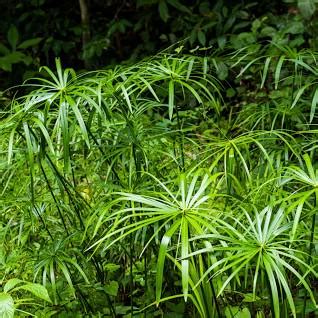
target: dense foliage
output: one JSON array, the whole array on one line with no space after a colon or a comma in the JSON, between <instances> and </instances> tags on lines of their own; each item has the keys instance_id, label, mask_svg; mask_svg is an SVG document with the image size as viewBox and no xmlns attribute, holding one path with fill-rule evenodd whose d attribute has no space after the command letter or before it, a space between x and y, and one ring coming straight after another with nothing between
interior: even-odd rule
<instances>
[{"instance_id":1,"label":"dense foliage","mask_svg":"<svg viewBox=\"0 0 318 318\"><path fill-rule=\"evenodd\" d=\"M318 97L316 83L317 66L314 52L270 45L263 48L267 54L261 56L252 46L225 56L200 56L164 53L136 64L77 76L71 68L63 70L58 59L56 72L44 67L48 77L35 79L25 84L30 93L16 97L1 124L2 137L1 266L5 281L14 278L43 284L48 289L52 302L32 307L38 315L72 316L74 311L88 314L118 316L134 312L136 316L149 316L230 317L267 316L270 312L276 317L316 312L317 253L316 220L317 181L315 123ZM217 78L220 64L228 69L238 86L230 86ZM240 83L248 81L252 87L240 95ZM28 304L23 310L32 310ZM19 293L17 299L25 296Z\"/></svg>"},{"instance_id":2,"label":"dense foliage","mask_svg":"<svg viewBox=\"0 0 318 318\"><path fill-rule=\"evenodd\" d=\"M317 47L317 15L314 0L255 1L249 0L240 1L166 0L82 0L74 1L32 0L27 1L9 0L0 0L1 9L0 16L0 92L38 73L39 66L44 65L54 68L54 60L56 55L62 59L65 66L77 69L98 69L124 61L137 61L162 49L179 42L192 49L198 46L211 46L223 49L229 46L237 49L259 41L290 42L291 46Z\"/></svg>"},{"instance_id":3,"label":"dense foliage","mask_svg":"<svg viewBox=\"0 0 318 318\"><path fill-rule=\"evenodd\" d=\"M318 66L314 35L315 17L315 2L306 1L279 7L276 2L257 7L253 3L217 2L214 7L209 2L195 1L187 8L178 1L138 1L139 16L130 17L131 2L126 0L118 10L115 22L126 19L124 31L108 31L110 44L118 37L123 56L117 57L102 50L98 64L93 63L97 41L92 34L82 53L61 52L67 48L64 39L55 55L71 54L65 63L77 68L64 67L57 57L53 66L49 57L45 66L1 100L0 183L0 317L198 317L259 317L316 317L318 313L318 255L317 216L318 180L317 149L318 88L317 84ZM0 67L12 80L25 74L20 64L41 63L47 36L32 33L38 25L35 14L50 5L50 0L32 1L30 29L20 38L21 21L8 27L6 48L0 45ZM169 44L175 44L155 55L132 63L136 57L127 53L142 32L145 36L139 47L134 47L137 56L143 44L148 43L145 54L161 48L163 44L148 38L151 33L166 34ZM87 73L82 67L95 68L106 59L126 59L131 61ZM60 18L46 21L50 24L74 23L58 15L70 8L66 2L65 7L50 11ZM156 29L152 24L146 33L135 27L160 19L165 23ZM104 17L101 9L89 30L100 27ZM26 5L13 3L6 9L14 14ZM81 28L74 44L83 45ZM115 8L114 1L104 1L104 7ZM94 48L87 59L82 54L90 47ZM8 62L9 54L22 59ZM102 4L92 1L89 8ZM144 20L150 7L148 22ZM47 32L47 26L38 32Z\"/></svg>"}]
</instances>

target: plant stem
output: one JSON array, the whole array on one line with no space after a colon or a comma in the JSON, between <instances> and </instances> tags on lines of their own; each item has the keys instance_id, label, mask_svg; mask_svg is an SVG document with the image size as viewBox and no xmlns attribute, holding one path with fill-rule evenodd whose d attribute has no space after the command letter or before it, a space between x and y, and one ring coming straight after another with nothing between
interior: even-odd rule
<instances>
[{"instance_id":1,"label":"plant stem","mask_svg":"<svg viewBox=\"0 0 318 318\"><path fill-rule=\"evenodd\" d=\"M144 286L145 292L145 296L147 300L147 295L148 283L147 266L147 251L145 251L144 256L144 270L145 284L145 288ZM147 314L145 310L144 312L144 318L148 317L147 316Z\"/></svg>"},{"instance_id":2,"label":"plant stem","mask_svg":"<svg viewBox=\"0 0 318 318\"><path fill-rule=\"evenodd\" d=\"M314 236L315 230L316 218L317 210L316 212L317 206L317 200L318 192L315 192L314 203L314 213L312 217L311 229L310 238L309 251L308 255L307 264L310 265L312 261L312 254L314 247ZM308 295L307 288L305 291L303 305L302 317L305 318L306 314L307 299Z\"/></svg>"},{"instance_id":3,"label":"plant stem","mask_svg":"<svg viewBox=\"0 0 318 318\"><path fill-rule=\"evenodd\" d=\"M130 265L130 301L131 313L131 317L135 316L134 315L133 310L133 293L134 285L133 268L133 260L132 262L133 256L133 236L134 235L130 234L130 251L129 255L130 261L129 259Z\"/></svg>"}]
</instances>

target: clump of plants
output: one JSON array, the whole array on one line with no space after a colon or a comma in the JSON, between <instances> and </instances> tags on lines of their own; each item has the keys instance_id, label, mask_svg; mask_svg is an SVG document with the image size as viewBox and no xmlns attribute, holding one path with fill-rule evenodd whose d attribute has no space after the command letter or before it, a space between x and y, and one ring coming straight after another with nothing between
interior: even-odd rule
<instances>
[{"instance_id":1,"label":"clump of plants","mask_svg":"<svg viewBox=\"0 0 318 318\"><path fill-rule=\"evenodd\" d=\"M187 54L180 48L173 54L165 52L132 65L82 74L62 68L60 61L56 59L56 71L43 66L40 76L26 82L8 107L1 121L1 162L0 266L4 288L14 279L25 284L12 295L0 294L0 312L6 317L13 317L15 307L39 317L185 317L313 317L317 312L317 207L318 187L316 126L318 94L316 53L312 51L299 51L288 46L269 44L262 47L247 46L233 52L212 52L208 49ZM38 305L24 301L28 291L23 286L32 286L32 292L42 300ZM33 292L37 285L40 293Z\"/></svg>"}]
</instances>

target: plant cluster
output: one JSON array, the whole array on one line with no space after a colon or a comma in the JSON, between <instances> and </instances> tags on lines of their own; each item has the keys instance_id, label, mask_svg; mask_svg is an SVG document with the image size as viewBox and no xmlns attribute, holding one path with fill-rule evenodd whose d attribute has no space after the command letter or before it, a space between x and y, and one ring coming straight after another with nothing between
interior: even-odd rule
<instances>
[{"instance_id":1,"label":"plant cluster","mask_svg":"<svg viewBox=\"0 0 318 318\"><path fill-rule=\"evenodd\" d=\"M58 58L55 71L45 66L41 72L46 75L26 82L11 104L7 106L0 123L1 134L0 267L3 290L0 294L0 313L5 317L13 317L15 308L40 317L245 317L312 317L317 313L317 216L318 179L316 130L318 93L317 80L317 54L311 50L297 50L294 46L275 42L265 45L247 45L234 51L199 49L189 54L181 47L175 49L174 53L164 52L129 66L118 66L113 69L77 74L71 69L63 69ZM28 291L43 300L40 304L26 301Z\"/></svg>"}]
</instances>

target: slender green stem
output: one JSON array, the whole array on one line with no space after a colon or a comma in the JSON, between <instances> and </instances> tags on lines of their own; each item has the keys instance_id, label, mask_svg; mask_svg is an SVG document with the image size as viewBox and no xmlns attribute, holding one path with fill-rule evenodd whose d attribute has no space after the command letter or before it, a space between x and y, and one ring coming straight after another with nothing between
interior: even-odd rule
<instances>
[{"instance_id":1,"label":"slender green stem","mask_svg":"<svg viewBox=\"0 0 318 318\"><path fill-rule=\"evenodd\" d=\"M309 251L308 255L307 264L310 265L312 261L312 253L314 249L314 238L316 221L317 210L316 212L317 206L317 198L318 192L315 193L314 202L314 213L312 217L311 228L310 238L309 247ZM306 311L308 294L307 289L305 291L303 305L302 317L305 318L306 316Z\"/></svg>"},{"instance_id":2,"label":"slender green stem","mask_svg":"<svg viewBox=\"0 0 318 318\"><path fill-rule=\"evenodd\" d=\"M129 258L130 258L129 262L130 268L130 297L131 317L135 316L134 315L133 300L134 284L133 267L133 260L132 262L133 256L133 236L134 235L130 234L130 249Z\"/></svg>"},{"instance_id":3,"label":"slender green stem","mask_svg":"<svg viewBox=\"0 0 318 318\"><path fill-rule=\"evenodd\" d=\"M145 297L147 300L148 290L148 281L147 264L147 249L144 253L144 269L145 285L144 289L145 291ZM148 317L147 316L147 313L145 309L144 314L144 318Z\"/></svg>"},{"instance_id":4,"label":"slender green stem","mask_svg":"<svg viewBox=\"0 0 318 318\"><path fill-rule=\"evenodd\" d=\"M215 290L214 285L212 279L211 281L211 286L213 297L213 298L215 305L218 316L219 318L223 317L221 315L221 313L217 299Z\"/></svg>"}]
</instances>

